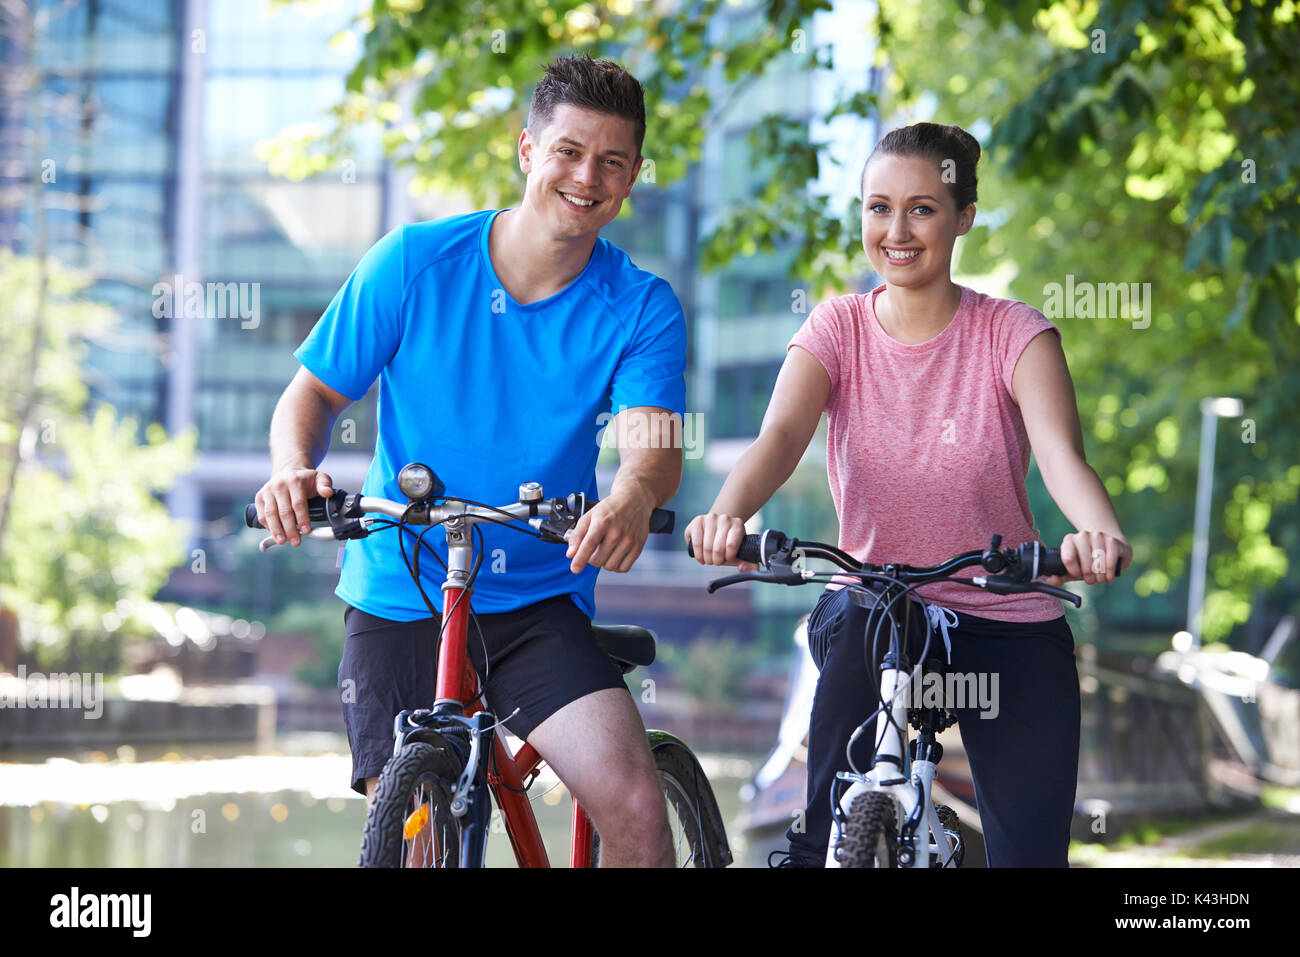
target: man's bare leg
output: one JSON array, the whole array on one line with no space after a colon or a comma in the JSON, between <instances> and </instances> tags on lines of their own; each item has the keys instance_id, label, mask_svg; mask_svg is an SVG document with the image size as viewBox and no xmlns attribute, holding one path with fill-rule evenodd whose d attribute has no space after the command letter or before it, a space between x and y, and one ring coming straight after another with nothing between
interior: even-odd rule
<instances>
[{"instance_id":1,"label":"man's bare leg","mask_svg":"<svg viewBox=\"0 0 1300 957\"><path fill-rule=\"evenodd\" d=\"M585 809L600 836L600 867L672 867L675 863L665 799L655 768L641 717L626 689L605 689L587 695L565 706L541 723L527 739Z\"/></svg>"}]
</instances>

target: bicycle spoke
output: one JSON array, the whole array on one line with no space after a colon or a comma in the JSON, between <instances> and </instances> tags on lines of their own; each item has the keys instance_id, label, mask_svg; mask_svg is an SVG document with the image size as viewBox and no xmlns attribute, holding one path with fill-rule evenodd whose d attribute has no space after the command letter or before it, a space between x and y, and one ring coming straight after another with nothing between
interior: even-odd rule
<instances>
[{"instance_id":1,"label":"bicycle spoke","mask_svg":"<svg viewBox=\"0 0 1300 957\"><path fill-rule=\"evenodd\" d=\"M676 783L669 778L662 778L669 817L670 831L675 832L673 840L675 861L680 862L676 865L682 868L695 866L697 853L688 822L693 821L694 809Z\"/></svg>"},{"instance_id":2,"label":"bicycle spoke","mask_svg":"<svg viewBox=\"0 0 1300 957\"><path fill-rule=\"evenodd\" d=\"M678 822L678 834L676 842L675 857L677 860L681 860L681 848L682 842L686 837L686 831L681 821L679 808L675 807L674 808ZM680 866L684 868L688 866L692 858L688 856L687 860L683 862Z\"/></svg>"},{"instance_id":3,"label":"bicycle spoke","mask_svg":"<svg viewBox=\"0 0 1300 957\"><path fill-rule=\"evenodd\" d=\"M403 865L407 867L445 867L452 843L448 838L448 823L440 819L439 810L446 811L438 804L436 791L426 783L421 783L417 791L412 797L413 807L403 824Z\"/></svg>"}]
</instances>

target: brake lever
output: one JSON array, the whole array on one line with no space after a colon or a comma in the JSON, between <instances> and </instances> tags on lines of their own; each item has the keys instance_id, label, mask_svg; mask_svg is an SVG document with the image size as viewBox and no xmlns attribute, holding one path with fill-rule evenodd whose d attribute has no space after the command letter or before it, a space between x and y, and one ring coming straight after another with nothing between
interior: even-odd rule
<instances>
[{"instance_id":1,"label":"brake lever","mask_svg":"<svg viewBox=\"0 0 1300 957\"><path fill-rule=\"evenodd\" d=\"M801 572L788 565L778 565L765 571L747 572L716 579L710 582L707 587L707 591L711 594L720 588L746 581L758 581L789 585L803 585L806 581Z\"/></svg>"},{"instance_id":2,"label":"brake lever","mask_svg":"<svg viewBox=\"0 0 1300 957\"><path fill-rule=\"evenodd\" d=\"M1082 606L1082 597L1068 590L1037 581L1021 582L1006 577L983 576L970 579L977 585L987 591L997 594L1017 594L1031 591L1051 595L1065 601L1069 601L1077 608Z\"/></svg>"},{"instance_id":3,"label":"brake lever","mask_svg":"<svg viewBox=\"0 0 1300 957\"><path fill-rule=\"evenodd\" d=\"M326 526L316 526L306 533L302 535L302 539L312 538L331 541L336 540L333 529ZM270 548L279 546L274 536L269 536L259 541L259 552L264 553ZM362 534L358 534L351 537L364 537L369 534L368 530L363 526Z\"/></svg>"},{"instance_id":4,"label":"brake lever","mask_svg":"<svg viewBox=\"0 0 1300 957\"><path fill-rule=\"evenodd\" d=\"M1030 583L1031 589L1037 592L1050 595L1072 603L1077 608L1081 607L1083 601L1081 596L1066 589L1040 582L1035 581Z\"/></svg>"}]
</instances>

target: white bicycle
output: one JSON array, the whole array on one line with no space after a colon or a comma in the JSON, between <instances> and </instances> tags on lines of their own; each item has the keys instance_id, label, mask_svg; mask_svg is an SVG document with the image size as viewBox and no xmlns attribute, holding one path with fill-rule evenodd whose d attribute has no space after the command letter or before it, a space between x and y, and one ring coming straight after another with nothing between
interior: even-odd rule
<instances>
[{"instance_id":1,"label":"white bicycle","mask_svg":"<svg viewBox=\"0 0 1300 957\"><path fill-rule=\"evenodd\" d=\"M933 803L932 789L943 748L935 736L957 721L954 712L938 704L917 703L914 685L924 681L935 622L927 615L925 642L915 664L908 660L909 595L918 587L941 581L954 582L1000 594L1039 592L1081 605L1078 594L1034 580L1040 576L1068 574L1057 551L1034 541L1003 550L1000 535L993 535L989 549L965 552L934 567L920 568L900 564L874 565L861 563L835 546L790 538L770 529L758 535L747 535L736 557L766 570L725 576L708 584L709 591L748 580L794 585L855 579L862 584L846 584L852 601L869 611L864 641L870 636L873 661L882 630L888 622L888 648L882 659L878 689L881 706L861 724L846 743L851 771L837 774L833 822L828 844L826 867L959 867L965 854L959 817L949 806ZM852 759L852 744L874 723L876 735L872 768L857 770ZM818 572L805 567L808 559L825 560L839 567L836 572ZM955 571L979 565L985 574L971 578L952 577ZM909 723L918 733L909 741Z\"/></svg>"}]
</instances>

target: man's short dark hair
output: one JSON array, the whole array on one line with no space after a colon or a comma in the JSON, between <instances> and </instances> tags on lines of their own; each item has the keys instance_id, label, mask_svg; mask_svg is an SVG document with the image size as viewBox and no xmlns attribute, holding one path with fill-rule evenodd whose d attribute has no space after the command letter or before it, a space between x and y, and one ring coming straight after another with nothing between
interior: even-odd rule
<instances>
[{"instance_id":1,"label":"man's short dark hair","mask_svg":"<svg viewBox=\"0 0 1300 957\"><path fill-rule=\"evenodd\" d=\"M546 67L545 73L532 94L527 126L536 135L549 123L556 105L565 104L622 117L634 123L638 156L642 149L646 127L646 118L643 89L639 81L615 62L605 59L594 59L585 54L559 57Z\"/></svg>"}]
</instances>

